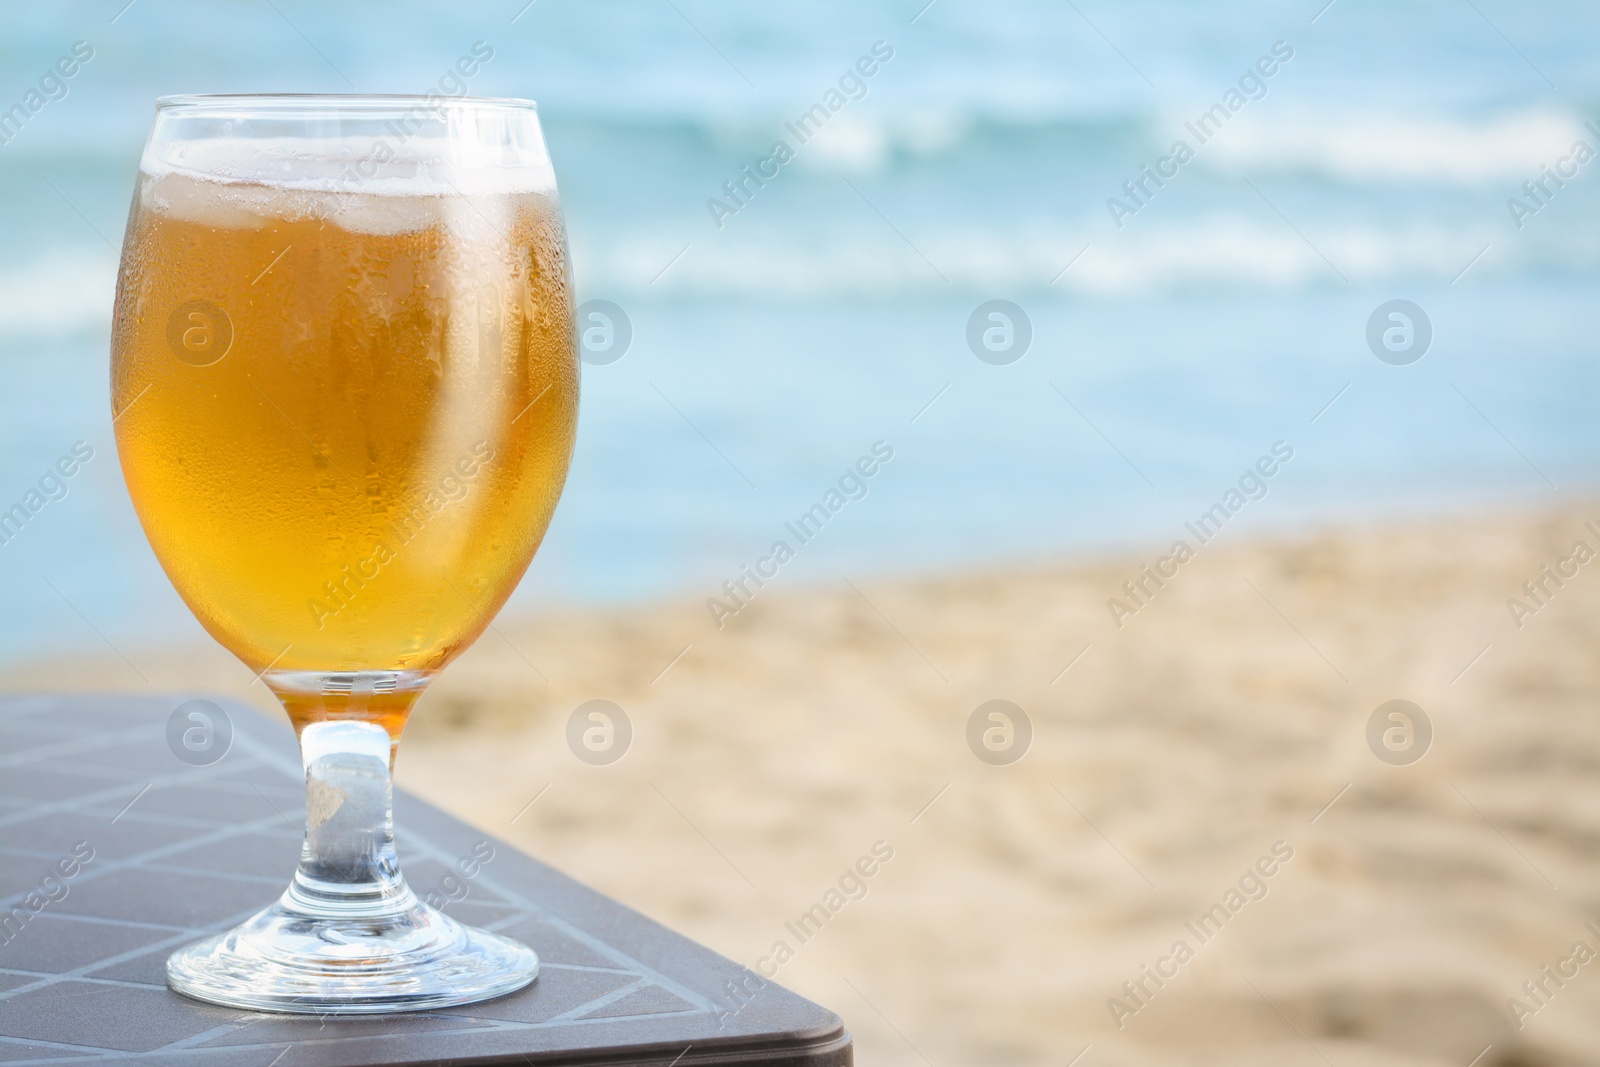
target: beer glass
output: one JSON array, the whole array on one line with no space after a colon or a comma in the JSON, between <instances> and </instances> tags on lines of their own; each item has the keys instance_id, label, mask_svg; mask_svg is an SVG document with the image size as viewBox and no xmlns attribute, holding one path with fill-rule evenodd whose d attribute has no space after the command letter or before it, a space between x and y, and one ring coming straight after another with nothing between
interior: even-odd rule
<instances>
[{"instance_id":1,"label":"beer glass","mask_svg":"<svg viewBox=\"0 0 1600 1067\"><path fill-rule=\"evenodd\" d=\"M504 994L534 980L539 961L526 945L458 923L418 898L403 880L393 841L391 777L395 748L411 707L430 680L481 633L523 575L552 517L572 452L579 390L570 271L554 176L531 101L440 97L275 95L163 97L142 160L120 265L112 348L112 391L117 447L130 495L156 557L199 622L277 695L297 731L306 781L307 823L299 866L285 894L242 926L179 950L167 961L170 986L195 999L258 1010L333 1013L400 1011L466 1003Z\"/></svg>"}]
</instances>

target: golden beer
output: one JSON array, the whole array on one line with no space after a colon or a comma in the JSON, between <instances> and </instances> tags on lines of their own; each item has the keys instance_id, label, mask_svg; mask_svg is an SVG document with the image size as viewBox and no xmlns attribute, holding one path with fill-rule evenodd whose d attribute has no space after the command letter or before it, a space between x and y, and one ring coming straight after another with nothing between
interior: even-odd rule
<instances>
[{"instance_id":1,"label":"golden beer","mask_svg":"<svg viewBox=\"0 0 1600 1067\"><path fill-rule=\"evenodd\" d=\"M402 877L392 812L394 752L411 706L435 674L483 631L521 578L547 528L565 479L575 435L579 383L570 272L553 170L531 100L422 96L271 94L161 97L143 157L120 268L112 344L112 413L125 481L149 542L178 592L212 636L246 662L281 700L296 728L306 789L305 839L289 888L246 921L177 949L166 960L170 988L199 1000L247 1010L347 1015L409 1011L473 1003L524 988L539 975L538 953L515 939L460 923L416 895Z\"/></svg>"},{"instance_id":2,"label":"golden beer","mask_svg":"<svg viewBox=\"0 0 1600 1067\"><path fill-rule=\"evenodd\" d=\"M578 388L570 273L561 218L553 193L469 188L461 192L311 188L222 181L171 171L142 175L125 243L113 334L113 407L119 453L128 488L155 553L180 595L211 634L257 672L395 672L429 675L478 637L520 579L541 541L562 488L574 441ZM397 729L415 693L295 696L275 684L297 724L348 709Z\"/></svg>"}]
</instances>

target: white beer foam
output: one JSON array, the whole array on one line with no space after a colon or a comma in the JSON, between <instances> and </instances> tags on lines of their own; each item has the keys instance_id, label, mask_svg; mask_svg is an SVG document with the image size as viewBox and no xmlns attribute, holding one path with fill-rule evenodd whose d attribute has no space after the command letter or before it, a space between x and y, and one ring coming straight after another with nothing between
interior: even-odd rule
<instances>
[{"instance_id":1,"label":"white beer foam","mask_svg":"<svg viewBox=\"0 0 1600 1067\"><path fill-rule=\"evenodd\" d=\"M454 158L446 158L442 138L415 137L410 144L379 138L359 150L343 140L221 138L148 147L141 162L143 207L169 217L225 228L257 228L273 220L324 219L348 230L377 235L401 234L463 221L465 213L450 206L471 202L476 217L507 218L503 200L512 196L555 193L555 178L543 148L483 147L457 142Z\"/></svg>"}]
</instances>

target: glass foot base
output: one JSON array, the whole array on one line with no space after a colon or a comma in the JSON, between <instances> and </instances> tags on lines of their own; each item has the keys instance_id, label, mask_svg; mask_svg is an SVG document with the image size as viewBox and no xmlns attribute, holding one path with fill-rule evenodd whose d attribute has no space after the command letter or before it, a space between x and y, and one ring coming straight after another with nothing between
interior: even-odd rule
<instances>
[{"instance_id":1,"label":"glass foot base","mask_svg":"<svg viewBox=\"0 0 1600 1067\"><path fill-rule=\"evenodd\" d=\"M341 918L307 914L287 903L292 893L235 929L182 948L167 959L168 984L176 992L208 1003L265 1011L332 1015L391 1013L466 1004L505 995L533 982L540 964L534 951L511 939L463 925L412 897L406 909L389 915Z\"/></svg>"}]
</instances>

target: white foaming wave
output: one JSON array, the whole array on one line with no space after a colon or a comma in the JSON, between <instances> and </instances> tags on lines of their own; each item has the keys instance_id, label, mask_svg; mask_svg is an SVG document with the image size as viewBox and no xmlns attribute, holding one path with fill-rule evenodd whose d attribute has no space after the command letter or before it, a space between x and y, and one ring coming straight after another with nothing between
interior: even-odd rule
<instances>
[{"instance_id":1,"label":"white foaming wave","mask_svg":"<svg viewBox=\"0 0 1600 1067\"><path fill-rule=\"evenodd\" d=\"M1197 163L1234 173L1297 172L1323 173L1354 182L1426 178L1429 182L1468 185L1538 177L1540 167L1566 154L1580 138L1596 148L1600 139L1572 114L1537 109L1475 121L1446 117L1423 119L1390 114L1344 115L1301 114L1227 126L1197 151Z\"/></svg>"},{"instance_id":2,"label":"white foaming wave","mask_svg":"<svg viewBox=\"0 0 1600 1067\"><path fill-rule=\"evenodd\" d=\"M1379 112L1243 112L1201 145L1184 123L1195 119L1195 112L1173 112L1153 121L1142 113L1127 113L1108 125L1071 115L1037 115L1010 120L953 110L924 110L892 115L846 109L830 118L806 142L800 143L789 126L774 127L794 151L798 167L809 170L854 173L878 172L896 155L915 160L950 152L987 124L993 137L1036 137L1042 128L1069 127L1090 138L1115 136L1118 129L1148 137L1151 151L1164 152L1177 137L1196 149L1196 165L1232 175L1277 173L1322 175L1353 183L1408 181L1468 186L1539 177L1541 167L1567 154L1578 139L1600 149L1600 130L1586 128L1583 115L1552 109L1531 109L1475 119L1452 115L1425 117ZM761 139L748 123L721 132L731 143Z\"/></svg>"},{"instance_id":3,"label":"white foaming wave","mask_svg":"<svg viewBox=\"0 0 1600 1067\"><path fill-rule=\"evenodd\" d=\"M1450 282L1489 244L1492 249L1473 265L1471 278L1510 274L1531 265L1550 265L1550 250L1537 254L1524 242L1505 242L1494 228L1465 230L1436 223L1396 229L1375 226L1347 227L1332 235L1315 235L1316 250L1292 232L1239 219L1218 217L1143 235L1126 233L1094 240L1084 252L1084 235L1064 230L1007 236L971 230L917 242L934 267L901 242L872 242L858 238L802 248L749 242L698 242L662 275L661 271L683 247L668 236L573 249L580 287L593 293L642 293L794 299L923 296L973 291L999 295L1060 291L1096 298L1125 298L1196 289L1250 289L1280 291L1342 285L1328 260L1355 285L1402 278ZM0 272L0 336L16 339L62 337L107 328L112 309L118 260L111 252L88 247L53 252L19 268ZM1560 269L1600 271L1600 247L1580 239L1556 249Z\"/></svg>"},{"instance_id":4,"label":"white foaming wave","mask_svg":"<svg viewBox=\"0 0 1600 1067\"><path fill-rule=\"evenodd\" d=\"M1487 222L1472 229L1431 222L1396 228L1373 224L1342 227L1329 234L1314 234L1315 248L1292 230L1242 217L1220 215L1143 234L1103 235L1086 244L1084 233L1041 227L1039 231L1003 233L971 229L918 239L915 250L891 234L884 241L853 235L804 244L730 240L699 241L662 273L683 245L664 237L574 249L576 271L585 289L794 299L880 297L978 291L999 294L1056 290L1100 297L1127 297L1188 290L1251 289L1280 291L1368 283L1394 279L1451 281L1471 262L1474 278L1514 272L1558 260L1560 269L1600 270L1600 248L1571 242L1552 249L1503 240L1504 232Z\"/></svg>"},{"instance_id":5,"label":"white foaming wave","mask_svg":"<svg viewBox=\"0 0 1600 1067\"><path fill-rule=\"evenodd\" d=\"M889 133L882 124L860 115L845 113L834 117L797 150L797 162L809 169L858 173L870 173L879 170L887 159L891 146Z\"/></svg>"},{"instance_id":6,"label":"white foaming wave","mask_svg":"<svg viewBox=\"0 0 1600 1067\"><path fill-rule=\"evenodd\" d=\"M1121 242L1113 240L1092 247L1059 284L1085 293L1112 296L1139 295L1179 289L1239 288L1294 290L1324 285L1361 284L1399 278L1445 280L1453 278L1498 235L1488 225L1467 231L1436 224L1419 224L1396 230L1376 225L1346 226L1331 234L1318 235L1314 246L1297 233L1243 218L1220 216ZM1509 266L1506 258L1487 258L1477 266L1486 273Z\"/></svg>"},{"instance_id":7,"label":"white foaming wave","mask_svg":"<svg viewBox=\"0 0 1600 1067\"><path fill-rule=\"evenodd\" d=\"M103 249L83 248L54 251L17 269L0 273L0 337L36 339L67 336L108 327L112 316L118 264L116 255Z\"/></svg>"},{"instance_id":8,"label":"white foaming wave","mask_svg":"<svg viewBox=\"0 0 1600 1067\"><path fill-rule=\"evenodd\" d=\"M980 121L966 112L950 109L925 109L890 115L853 109L854 103L825 120L818 129L807 125L808 135L801 141L793 122L763 114L758 120L711 122L709 132L714 141L734 152L757 152L764 156L772 143L781 140L794 154L795 166L805 170L828 173L867 174L881 171L894 156L920 161L956 149ZM685 125L699 125L691 120Z\"/></svg>"}]
</instances>

